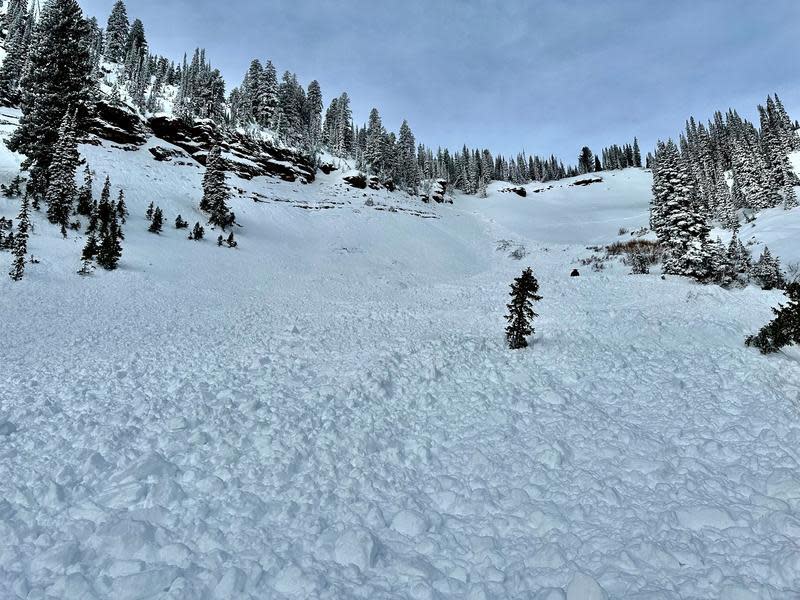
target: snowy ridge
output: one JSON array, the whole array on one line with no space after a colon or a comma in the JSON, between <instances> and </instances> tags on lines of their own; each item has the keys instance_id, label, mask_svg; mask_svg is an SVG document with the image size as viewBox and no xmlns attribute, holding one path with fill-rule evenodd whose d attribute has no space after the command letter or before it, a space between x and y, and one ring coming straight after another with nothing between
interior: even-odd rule
<instances>
[{"instance_id":1,"label":"snowy ridge","mask_svg":"<svg viewBox=\"0 0 800 600\"><path fill-rule=\"evenodd\" d=\"M114 192L123 187L130 212L119 271L76 276L83 237L71 231L66 241L37 214L29 249L38 259L19 284L0 278L0 312L5 318L0 399L0 598L319 598L323 599L604 598L795 598L800 590L800 353L795 348L770 359L744 347L742 339L762 326L781 293L698 285L682 278L628 275L629 268L613 260L597 273L579 262L596 252L587 248L627 239L648 221L650 175L639 168L602 174L603 182L581 187L571 181L529 185L526 199L491 186L487 200L459 195L454 205L425 205L402 194L349 188L337 170L307 185L260 177L248 181L231 175L238 249L217 248L213 231L200 243L171 227L175 217L205 222L197 208L203 170L197 164L154 161L151 141L133 152L105 143L80 147L100 182L109 173ZM501 334L508 282L530 263L543 287L533 348L509 354ZM761 241L790 240L797 209L777 217L765 212L751 232ZM144 211L151 201L164 210L167 226L161 235L148 234ZM18 170L19 158L2 149L0 175L5 182ZM520 262L497 250L500 239L527 254ZM0 215L14 218L19 202L1 198ZM798 250L787 241L778 253Z\"/></svg>"}]
</instances>

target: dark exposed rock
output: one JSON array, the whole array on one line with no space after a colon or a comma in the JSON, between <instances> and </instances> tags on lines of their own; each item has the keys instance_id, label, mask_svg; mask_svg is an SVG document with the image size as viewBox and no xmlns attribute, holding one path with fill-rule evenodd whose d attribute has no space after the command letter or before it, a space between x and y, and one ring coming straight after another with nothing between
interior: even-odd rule
<instances>
[{"instance_id":1,"label":"dark exposed rock","mask_svg":"<svg viewBox=\"0 0 800 600\"><path fill-rule=\"evenodd\" d=\"M161 146L156 146L148 149L157 161L168 162L177 157L187 158L185 154L182 150L165 148Z\"/></svg>"},{"instance_id":2,"label":"dark exposed rock","mask_svg":"<svg viewBox=\"0 0 800 600\"><path fill-rule=\"evenodd\" d=\"M571 277L579 277L580 275L579 270L577 269L573 269L571 273Z\"/></svg>"},{"instance_id":3,"label":"dark exposed rock","mask_svg":"<svg viewBox=\"0 0 800 600\"><path fill-rule=\"evenodd\" d=\"M347 184L354 188L359 189L366 189L367 185L366 177L362 174L358 173L350 176L345 176L343 179Z\"/></svg>"},{"instance_id":4,"label":"dark exposed rock","mask_svg":"<svg viewBox=\"0 0 800 600\"><path fill-rule=\"evenodd\" d=\"M572 185L575 186L587 186L596 183L600 183L603 181L602 177L592 177L594 178L589 178L575 181Z\"/></svg>"},{"instance_id":5,"label":"dark exposed rock","mask_svg":"<svg viewBox=\"0 0 800 600\"><path fill-rule=\"evenodd\" d=\"M278 177L286 181L308 183L314 180L315 167L309 158L293 150L279 148L267 141L253 139L239 132L228 132L221 130L212 120L199 120L191 124L176 118L165 116L157 116L149 119L148 123L155 136L165 140L183 149L200 164L205 165L207 154L214 145L219 145L223 153L223 160L226 169L246 179L261 176Z\"/></svg>"},{"instance_id":6,"label":"dark exposed rock","mask_svg":"<svg viewBox=\"0 0 800 600\"><path fill-rule=\"evenodd\" d=\"M501 192L506 193L514 193L521 197L527 197L527 191L524 187L519 186L515 187L511 187L501 190Z\"/></svg>"},{"instance_id":7,"label":"dark exposed rock","mask_svg":"<svg viewBox=\"0 0 800 600\"><path fill-rule=\"evenodd\" d=\"M324 163L320 164L319 168L324 174L328 175L332 172L338 170L338 167L337 167L330 163Z\"/></svg>"},{"instance_id":8,"label":"dark exposed rock","mask_svg":"<svg viewBox=\"0 0 800 600\"><path fill-rule=\"evenodd\" d=\"M421 195L422 200L427 203L432 201L438 203L452 203L452 200L448 200L446 194L448 184L446 180L440 179L432 183L430 192L430 196L425 194Z\"/></svg>"},{"instance_id":9,"label":"dark exposed rock","mask_svg":"<svg viewBox=\"0 0 800 600\"><path fill-rule=\"evenodd\" d=\"M99 100L95 105L94 109L88 120L88 132L96 137L120 144L140 146L146 142L148 133L139 116L123 106L115 106Z\"/></svg>"}]
</instances>

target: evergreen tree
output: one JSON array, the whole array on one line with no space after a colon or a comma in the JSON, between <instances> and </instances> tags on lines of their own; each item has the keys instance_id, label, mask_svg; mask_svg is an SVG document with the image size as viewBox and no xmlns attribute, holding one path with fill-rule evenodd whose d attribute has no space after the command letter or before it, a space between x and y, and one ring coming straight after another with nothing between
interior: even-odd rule
<instances>
[{"instance_id":1,"label":"evergreen tree","mask_svg":"<svg viewBox=\"0 0 800 600\"><path fill-rule=\"evenodd\" d=\"M594 167L594 155L589 147L584 146L582 149L578 161L579 159L578 167L581 174L585 174L593 171Z\"/></svg>"},{"instance_id":2,"label":"evergreen tree","mask_svg":"<svg viewBox=\"0 0 800 600\"><path fill-rule=\"evenodd\" d=\"M189 234L188 239L198 241L202 240L205 232L202 226L197 221L193 229Z\"/></svg>"},{"instance_id":3,"label":"evergreen tree","mask_svg":"<svg viewBox=\"0 0 800 600\"><path fill-rule=\"evenodd\" d=\"M118 217L121 223L124 224L126 223L126 216L129 214L126 207L124 191L120 190L117 201L115 209Z\"/></svg>"},{"instance_id":4,"label":"evergreen tree","mask_svg":"<svg viewBox=\"0 0 800 600\"><path fill-rule=\"evenodd\" d=\"M18 217L17 232L13 239L13 253L14 259L9 274L12 280L19 281L23 279L26 261L28 236L30 227L29 214L29 203L27 194L23 199L20 212Z\"/></svg>"},{"instance_id":5,"label":"evergreen tree","mask_svg":"<svg viewBox=\"0 0 800 600\"><path fill-rule=\"evenodd\" d=\"M89 216L91 213L93 197L93 175L87 163L84 172L84 182L78 192L77 203L77 213L84 216Z\"/></svg>"},{"instance_id":6,"label":"evergreen tree","mask_svg":"<svg viewBox=\"0 0 800 600\"><path fill-rule=\"evenodd\" d=\"M772 309L775 317L769 324L762 328L757 335L748 337L745 342L747 346L758 348L762 354L777 353L781 348L794 344L800 344L800 282L793 282L787 286L786 293L789 299L789 303Z\"/></svg>"},{"instance_id":7,"label":"evergreen tree","mask_svg":"<svg viewBox=\"0 0 800 600\"><path fill-rule=\"evenodd\" d=\"M179 214L176 219L175 224L175 228L178 229L183 229L188 228L188 222L182 219L182 216Z\"/></svg>"},{"instance_id":8,"label":"evergreen tree","mask_svg":"<svg viewBox=\"0 0 800 600\"><path fill-rule=\"evenodd\" d=\"M768 290L779 288L783 288L785 281L781 269L779 259L770 252L769 248L765 246L764 250L756 263L752 267L751 272L751 276L758 281L763 290Z\"/></svg>"},{"instance_id":9,"label":"evergreen tree","mask_svg":"<svg viewBox=\"0 0 800 600\"><path fill-rule=\"evenodd\" d=\"M59 136L59 127L70 107L82 111L85 104L89 99L92 65L88 41L90 29L76 0L48 0L44 7L35 32L35 41L31 47L26 68L20 85L22 90L20 105L23 113L18 127L7 142L9 149L27 156L21 167L31 172L28 188L34 196L43 195L47 188L47 174ZM83 131L80 111L76 125L78 134Z\"/></svg>"},{"instance_id":10,"label":"evergreen tree","mask_svg":"<svg viewBox=\"0 0 800 600\"><path fill-rule=\"evenodd\" d=\"M203 197L200 204L200 209L209 214L209 223L220 226L223 230L234 223L235 219L227 204L230 194L226 181L226 176L219 146L215 146L208 155L205 175L203 181Z\"/></svg>"},{"instance_id":11,"label":"evergreen tree","mask_svg":"<svg viewBox=\"0 0 800 600\"><path fill-rule=\"evenodd\" d=\"M229 248L234 248L238 246L238 242L235 240L233 231L231 231L226 241L227 244Z\"/></svg>"},{"instance_id":12,"label":"evergreen tree","mask_svg":"<svg viewBox=\"0 0 800 600\"><path fill-rule=\"evenodd\" d=\"M107 212L107 220L101 219L100 239L96 257L98 265L107 270L115 270L122 255L122 250L121 241L123 237L122 231L118 220L116 211L112 209L109 204Z\"/></svg>"},{"instance_id":13,"label":"evergreen tree","mask_svg":"<svg viewBox=\"0 0 800 600\"><path fill-rule=\"evenodd\" d=\"M135 19L131 26L127 36L125 48L126 52L131 52L136 53L140 51L146 51L147 47L147 43L143 24L141 20Z\"/></svg>"},{"instance_id":14,"label":"evergreen tree","mask_svg":"<svg viewBox=\"0 0 800 600\"><path fill-rule=\"evenodd\" d=\"M62 233L66 236L66 229L74 200L77 193L75 182L75 174L79 160L76 136L76 112L70 111L64 115L59 130L58 139L48 171L48 178L49 183L45 198L48 205L48 218L51 223L61 225Z\"/></svg>"},{"instance_id":15,"label":"evergreen tree","mask_svg":"<svg viewBox=\"0 0 800 600\"><path fill-rule=\"evenodd\" d=\"M161 232L163 228L163 214L160 208L156 207L153 215L151 223L148 229L149 232L157 234Z\"/></svg>"},{"instance_id":16,"label":"evergreen tree","mask_svg":"<svg viewBox=\"0 0 800 600\"><path fill-rule=\"evenodd\" d=\"M322 133L321 129L322 123L322 119L323 101L321 89L318 81L314 80L309 84L306 96L305 113L305 117L308 127L308 132L307 136L310 150L315 153L319 151Z\"/></svg>"},{"instance_id":17,"label":"evergreen tree","mask_svg":"<svg viewBox=\"0 0 800 600\"><path fill-rule=\"evenodd\" d=\"M6 16L10 18L8 25L8 31L6 39L6 56L0 69L0 99L15 105L20 100L19 85L27 62L35 26L34 4L27 11L23 3L18 3L16 8L11 6Z\"/></svg>"},{"instance_id":18,"label":"evergreen tree","mask_svg":"<svg viewBox=\"0 0 800 600\"><path fill-rule=\"evenodd\" d=\"M534 312L532 302L539 301L543 298L538 295L539 285L531 269L527 268L520 277L515 279L510 291L511 301L507 306L509 312L506 318L509 324L506 329L506 337L510 349L520 349L529 346L526 338L535 332L531 321L538 315Z\"/></svg>"},{"instance_id":19,"label":"evergreen tree","mask_svg":"<svg viewBox=\"0 0 800 600\"><path fill-rule=\"evenodd\" d=\"M148 221L152 221L154 214L154 203L150 202L146 211L146 220Z\"/></svg>"},{"instance_id":20,"label":"evergreen tree","mask_svg":"<svg viewBox=\"0 0 800 600\"><path fill-rule=\"evenodd\" d=\"M122 0L117 0L109 17L105 33L105 59L111 62L121 62L126 55L129 47L130 26L126 6ZM142 38L144 33L142 27Z\"/></svg>"},{"instance_id":21,"label":"evergreen tree","mask_svg":"<svg viewBox=\"0 0 800 600\"><path fill-rule=\"evenodd\" d=\"M735 228L727 250L727 259L731 266L731 270L736 274L736 278L741 280L747 276L751 268L751 256L749 252L742 243L738 236L738 230Z\"/></svg>"}]
</instances>

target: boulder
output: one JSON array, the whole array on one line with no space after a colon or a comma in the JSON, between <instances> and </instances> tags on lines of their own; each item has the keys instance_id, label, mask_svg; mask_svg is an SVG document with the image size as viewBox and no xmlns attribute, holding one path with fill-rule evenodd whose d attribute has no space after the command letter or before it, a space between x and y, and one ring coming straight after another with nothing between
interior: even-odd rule
<instances>
[{"instance_id":1,"label":"boulder","mask_svg":"<svg viewBox=\"0 0 800 600\"><path fill-rule=\"evenodd\" d=\"M500 191L506 193L512 193L516 194L521 197L527 197L527 190L523 187L518 186L514 187L506 188Z\"/></svg>"}]
</instances>

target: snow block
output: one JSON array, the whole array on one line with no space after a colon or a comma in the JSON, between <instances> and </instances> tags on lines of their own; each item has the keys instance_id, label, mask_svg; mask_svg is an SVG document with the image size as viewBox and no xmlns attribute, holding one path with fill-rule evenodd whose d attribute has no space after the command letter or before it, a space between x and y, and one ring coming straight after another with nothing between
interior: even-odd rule
<instances>
[{"instance_id":1,"label":"snow block","mask_svg":"<svg viewBox=\"0 0 800 600\"><path fill-rule=\"evenodd\" d=\"M607 600L607 594L594 578L584 573L576 573L569 585L566 591L566 600Z\"/></svg>"},{"instance_id":2,"label":"snow block","mask_svg":"<svg viewBox=\"0 0 800 600\"><path fill-rule=\"evenodd\" d=\"M378 545L375 539L370 532L362 528L351 528L344 531L338 538L335 544L334 551L334 558L337 563L343 566L353 565L364 571L375 566L378 553Z\"/></svg>"}]
</instances>

